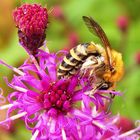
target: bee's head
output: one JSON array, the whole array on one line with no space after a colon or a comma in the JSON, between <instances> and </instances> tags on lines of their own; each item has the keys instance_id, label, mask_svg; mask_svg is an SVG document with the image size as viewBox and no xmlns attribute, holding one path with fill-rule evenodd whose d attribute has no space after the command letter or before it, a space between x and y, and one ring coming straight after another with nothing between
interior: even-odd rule
<instances>
[{"instance_id":1,"label":"bee's head","mask_svg":"<svg viewBox=\"0 0 140 140\"><path fill-rule=\"evenodd\" d=\"M116 82L120 80L123 76L124 72L124 67L121 53L118 52L114 50L111 51L112 55L112 59L111 68L110 67L108 71L107 69L107 71L104 75L104 79L107 79L107 81L112 82Z\"/></svg>"}]
</instances>

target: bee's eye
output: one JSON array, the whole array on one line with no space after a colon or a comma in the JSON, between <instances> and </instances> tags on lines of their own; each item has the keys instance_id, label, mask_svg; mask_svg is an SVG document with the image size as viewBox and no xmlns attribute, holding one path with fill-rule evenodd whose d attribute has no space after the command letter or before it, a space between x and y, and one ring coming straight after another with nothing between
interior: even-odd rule
<instances>
[{"instance_id":1,"label":"bee's eye","mask_svg":"<svg viewBox=\"0 0 140 140\"><path fill-rule=\"evenodd\" d=\"M103 83L102 87L99 89L104 90L105 90L109 88L109 85L107 83Z\"/></svg>"}]
</instances>

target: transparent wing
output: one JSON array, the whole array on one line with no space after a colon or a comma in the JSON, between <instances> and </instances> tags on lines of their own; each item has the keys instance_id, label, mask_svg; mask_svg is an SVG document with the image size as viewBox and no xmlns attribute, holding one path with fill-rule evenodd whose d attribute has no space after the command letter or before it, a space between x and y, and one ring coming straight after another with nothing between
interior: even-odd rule
<instances>
[{"instance_id":1,"label":"transparent wing","mask_svg":"<svg viewBox=\"0 0 140 140\"><path fill-rule=\"evenodd\" d=\"M91 33L98 37L99 37L105 48L105 49L107 56L108 62L110 66L111 69L111 57L112 59L111 52L111 46L107 37L104 31L99 24L95 21L94 21L92 17L83 16L83 20Z\"/></svg>"}]
</instances>

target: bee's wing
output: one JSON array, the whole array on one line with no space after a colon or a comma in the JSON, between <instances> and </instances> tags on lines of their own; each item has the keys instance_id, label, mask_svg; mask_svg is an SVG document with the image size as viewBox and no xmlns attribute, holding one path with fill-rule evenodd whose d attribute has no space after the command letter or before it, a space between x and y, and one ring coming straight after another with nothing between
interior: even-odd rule
<instances>
[{"instance_id":1,"label":"bee's wing","mask_svg":"<svg viewBox=\"0 0 140 140\"><path fill-rule=\"evenodd\" d=\"M111 46L107 37L105 33L101 27L97 22L93 20L93 18L85 16L83 16L83 19L90 32L96 36L99 37L103 44L104 45L107 56L108 62L111 68L111 57L112 59L111 52Z\"/></svg>"},{"instance_id":2,"label":"bee's wing","mask_svg":"<svg viewBox=\"0 0 140 140\"><path fill-rule=\"evenodd\" d=\"M101 39L102 43L106 46L110 47L111 50L111 47L109 46L111 46L107 37L105 33L99 24L94 20L92 19L94 18L83 16L83 19L90 32Z\"/></svg>"},{"instance_id":3,"label":"bee's wing","mask_svg":"<svg viewBox=\"0 0 140 140\"><path fill-rule=\"evenodd\" d=\"M88 28L90 32L96 36L98 36L97 31L94 30L97 30L95 24L96 26L95 22L91 17L83 16L83 20Z\"/></svg>"}]
</instances>

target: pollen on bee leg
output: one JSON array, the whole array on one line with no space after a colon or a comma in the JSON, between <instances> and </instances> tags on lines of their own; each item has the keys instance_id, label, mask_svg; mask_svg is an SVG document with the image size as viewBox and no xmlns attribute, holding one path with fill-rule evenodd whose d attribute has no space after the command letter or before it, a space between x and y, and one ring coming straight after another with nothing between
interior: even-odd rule
<instances>
[{"instance_id":1,"label":"pollen on bee leg","mask_svg":"<svg viewBox=\"0 0 140 140\"><path fill-rule=\"evenodd\" d=\"M24 116L28 113L27 112L24 112L17 114L8 118L3 121L0 122L0 125L5 123L11 121L15 120Z\"/></svg>"},{"instance_id":2,"label":"pollen on bee leg","mask_svg":"<svg viewBox=\"0 0 140 140\"><path fill-rule=\"evenodd\" d=\"M39 133L39 129L38 131L37 129L33 135L30 140L36 140L37 137Z\"/></svg>"},{"instance_id":3,"label":"pollen on bee leg","mask_svg":"<svg viewBox=\"0 0 140 140\"><path fill-rule=\"evenodd\" d=\"M64 128L63 127L61 131L62 133L62 138L63 140L67 140L66 135Z\"/></svg>"}]
</instances>

